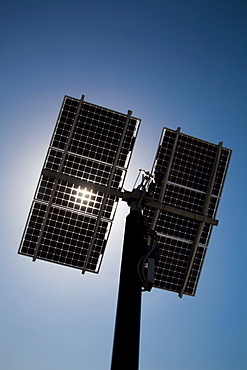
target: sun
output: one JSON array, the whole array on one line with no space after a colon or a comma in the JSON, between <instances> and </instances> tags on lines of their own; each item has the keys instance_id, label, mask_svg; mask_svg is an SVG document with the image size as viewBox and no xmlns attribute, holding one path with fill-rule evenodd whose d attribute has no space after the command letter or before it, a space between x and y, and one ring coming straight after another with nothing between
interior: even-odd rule
<instances>
[{"instance_id":1,"label":"sun","mask_svg":"<svg viewBox=\"0 0 247 370\"><path fill-rule=\"evenodd\" d=\"M93 194L93 193L92 189L88 190L87 188L80 188L79 186L77 190L76 188L75 201L77 203L81 203L86 204L90 201Z\"/></svg>"},{"instance_id":2,"label":"sun","mask_svg":"<svg viewBox=\"0 0 247 370\"><path fill-rule=\"evenodd\" d=\"M76 188L73 187L71 192L70 199L70 203L74 209L82 210L90 213L92 212L94 213L96 209L98 209L100 205L100 200L98 195L94 192L93 193L93 189L88 189L87 187L83 188L79 186L80 187Z\"/></svg>"}]
</instances>

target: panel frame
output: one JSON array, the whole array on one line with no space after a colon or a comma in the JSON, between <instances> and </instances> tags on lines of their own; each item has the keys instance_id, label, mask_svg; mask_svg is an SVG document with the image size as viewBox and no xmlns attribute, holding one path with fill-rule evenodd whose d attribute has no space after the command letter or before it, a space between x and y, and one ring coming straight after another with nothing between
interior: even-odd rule
<instances>
[{"instance_id":1,"label":"panel frame","mask_svg":"<svg viewBox=\"0 0 247 370\"><path fill-rule=\"evenodd\" d=\"M194 283L194 296L195 294L207 249L208 244L213 226L218 225L218 220L214 218L217 212L221 195L230 161L232 150L223 147L221 142L217 145L180 132L181 128L179 126L176 131L168 128L164 128L161 136L151 173L154 177L154 172L158 162L159 154L163 144L163 140L167 129L173 136L173 145L169 144L169 157L165 158L166 170L163 177L163 181L158 193L155 197L156 200L146 201L145 205L153 210L153 215L150 221L152 231L156 228L157 222L161 211L165 211L171 214L183 216L187 219L195 219L198 223L193 241L189 239L187 240L192 246L180 291L176 291L179 295L180 299L185 294L192 295L187 293L186 292L187 284L189 280L195 258L198 248L204 248L203 259L200 264L200 272L198 269L198 275ZM169 178L175 154L178 141L180 135L187 138L183 140L195 140L209 147L209 151L211 146L216 148L216 153L211 171L210 179L205 192L188 186L185 186L180 183L173 183ZM170 205L163 203L167 186L168 184L172 184L176 187L181 187L190 191L193 191L204 194L203 201L202 211L198 213L174 207ZM215 185L215 181L219 167L220 157L223 149L228 151L225 155L227 155L226 161L223 160L224 166L217 195L213 194L213 190ZM212 199L217 199L212 203L213 209L209 217L208 213L210 203ZM170 238L170 239L177 238L169 234L165 234L157 232L158 235ZM200 241L203 231L204 230L205 245ZM208 225L208 229L204 229L204 225ZM154 287L161 288L154 283ZM208 237L205 239L205 234ZM168 146L169 141L168 139L167 144Z\"/></svg>"},{"instance_id":2,"label":"panel frame","mask_svg":"<svg viewBox=\"0 0 247 370\"><path fill-rule=\"evenodd\" d=\"M54 199L60 181L86 188L91 189L95 192L99 192L103 194L100 207L96 217L92 214L87 216L97 219L92 238L88 246L86 258L82 268L82 273L88 271L98 273L103 258L99 259L97 264L98 268L97 271L93 271L88 268L97 235L100 225L104 222L108 222L107 233L107 241L115 214L119 198L123 195L122 189L133 150L133 145L137 136L141 120L136 117L132 117L132 111L128 110L127 114L118 112L92 103L84 102L84 94L80 99L78 99L67 96L64 97L43 165L32 203L22 237L18 253L25 255L21 250L24 245L26 234L35 204L42 204L46 209L42 224L39 230L39 236L32 256L33 261L40 259L39 254L39 250L48 220L51 216L50 212L52 207L63 208L55 204ZM85 108L86 116L89 111L100 108L104 123L104 117L108 117L109 127L110 131L106 131L107 135L111 135L111 128L118 127L114 131L117 137L114 140L118 142L117 151L112 157L113 163L103 162L99 160L74 153L69 150L71 141L76 127L81 124L84 125L84 119L77 119L84 110L83 103L86 103ZM64 163L69 154L71 154L106 166L106 185L102 185L64 174ZM40 187L43 176L54 179L52 190L48 200L43 199L39 200ZM58 166L53 167L53 158L51 161L51 170L45 168L52 150L60 153ZM54 143L61 121L65 131L61 133L59 130L59 135L63 135ZM72 108L74 116L72 120L69 116L71 110L64 109L66 102L68 98L68 106ZM110 200L109 206L111 207L111 202L109 197L115 197L112 202L113 208L108 210L108 205L106 211L105 207ZM49 261L67 266L67 264L54 260ZM114 121L119 122L119 126L114 125ZM116 184L114 185L114 176L116 176ZM65 120L60 119L64 114ZM74 212L70 208L64 208ZM81 214L87 214L82 211ZM104 215L105 211L109 213ZM100 168L96 171L100 172Z\"/></svg>"}]
</instances>

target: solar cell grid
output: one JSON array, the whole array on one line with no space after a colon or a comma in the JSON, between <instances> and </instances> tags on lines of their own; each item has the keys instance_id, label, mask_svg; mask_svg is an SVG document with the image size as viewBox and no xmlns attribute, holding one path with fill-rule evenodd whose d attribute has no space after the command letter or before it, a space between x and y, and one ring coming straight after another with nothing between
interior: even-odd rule
<instances>
[{"instance_id":1,"label":"solar cell grid","mask_svg":"<svg viewBox=\"0 0 247 370\"><path fill-rule=\"evenodd\" d=\"M185 210L200 214L201 214L203 206L205 196L205 192L197 191L193 189L185 187L179 186L173 183L167 182L167 184L164 196L162 203ZM211 196L207 215L212 218L216 215L217 207L219 202L219 198L213 195ZM160 187L157 187L156 192L154 198L157 202L160 189Z\"/></svg>"},{"instance_id":2,"label":"solar cell grid","mask_svg":"<svg viewBox=\"0 0 247 370\"><path fill-rule=\"evenodd\" d=\"M58 150L53 149L49 149L48 152L46 160L44 166L45 169L48 169L57 172L61 163L63 154L63 152Z\"/></svg>"},{"instance_id":3,"label":"solar cell grid","mask_svg":"<svg viewBox=\"0 0 247 370\"><path fill-rule=\"evenodd\" d=\"M206 250L204 246L208 245L212 229L212 224L195 218L197 214L211 218L215 218L231 152L230 150L181 133L179 129L176 131L165 128L159 145L152 172L161 172L164 181L156 185L153 198L156 203L160 201L162 205L169 206L181 211L179 215L174 210L172 213L165 210L155 210L150 207L144 207L144 214L149 224L153 226L158 234L161 254L158 258L155 275L155 287L171 290L183 294L194 295L200 274ZM183 215L183 211L190 212L190 217ZM177 253L173 253L173 246L175 242Z\"/></svg>"},{"instance_id":4,"label":"solar cell grid","mask_svg":"<svg viewBox=\"0 0 247 370\"><path fill-rule=\"evenodd\" d=\"M190 241L194 240L195 233L197 228L198 222L191 219L186 218L182 216L176 215L165 211L161 211L158 218L156 230L159 233L166 235L170 235L175 237L178 238Z\"/></svg>"},{"instance_id":5,"label":"solar cell grid","mask_svg":"<svg viewBox=\"0 0 247 370\"><path fill-rule=\"evenodd\" d=\"M111 110L69 97L65 97L53 135L23 237L19 253L72 267L95 272L99 269L118 201L117 197L110 194L110 189L121 190L138 128L138 119ZM156 185L153 200L160 203L160 208L145 207L144 214L147 220L157 230L160 250L155 273L155 287L156 287L194 296L203 263L213 224L218 224L205 217L214 218L216 213L231 153L230 150L181 133L177 130L164 129L153 167L153 172L158 171L163 177L163 182ZM89 187L93 184L103 185L105 190L101 187ZM78 179L83 181L82 185L78 184Z\"/></svg>"},{"instance_id":6,"label":"solar cell grid","mask_svg":"<svg viewBox=\"0 0 247 370\"><path fill-rule=\"evenodd\" d=\"M186 269L188 259L190 254L191 248L191 243L167 237L159 236L159 245L166 245L166 248L161 250L161 254L158 261L156 265L156 269L154 286L163 289L173 291L179 293ZM184 293L190 295L194 295L195 293L201 270L206 251L206 248L198 247L191 272L189 281L188 282Z\"/></svg>"},{"instance_id":7,"label":"solar cell grid","mask_svg":"<svg viewBox=\"0 0 247 370\"><path fill-rule=\"evenodd\" d=\"M192 138L188 138L181 136L178 140L176 151L172 168L170 174L169 181L186 186L190 188L195 189L206 192L212 169L217 149L217 147L213 146L209 147L209 145L204 144L205 148L201 151L201 141L197 140L192 140Z\"/></svg>"},{"instance_id":8,"label":"solar cell grid","mask_svg":"<svg viewBox=\"0 0 247 370\"><path fill-rule=\"evenodd\" d=\"M190 251L190 244L183 241L177 240L162 236L159 236L158 243L160 245L166 245L166 250L162 249L160 252L160 256L156 265L155 282L155 287L174 291L178 292L181 285Z\"/></svg>"},{"instance_id":9,"label":"solar cell grid","mask_svg":"<svg viewBox=\"0 0 247 370\"><path fill-rule=\"evenodd\" d=\"M78 214L65 210L54 207L52 207L43 235L40 247L38 254L38 258L46 259L59 263L63 263L69 266L77 268L82 268L88 251L88 243L90 243L94 230L96 220L83 214ZM104 230L99 230L95 245L99 240L102 241L104 233L107 227L107 222L103 226ZM94 270L96 269L97 261L94 266Z\"/></svg>"},{"instance_id":10,"label":"solar cell grid","mask_svg":"<svg viewBox=\"0 0 247 370\"><path fill-rule=\"evenodd\" d=\"M24 233L20 248L19 253L27 255L57 263L94 272L98 271L117 204L118 198L110 194L111 189L121 190L138 128L139 120L130 116L131 112L126 115L76 99L69 97L65 97L59 115L35 195L34 202ZM96 191L92 185L104 185L104 190ZM82 184L78 184L78 180L82 180Z\"/></svg>"},{"instance_id":11,"label":"solar cell grid","mask_svg":"<svg viewBox=\"0 0 247 370\"><path fill-rule=\"evenodd\" d=\"M62 181L60 181L57 186L56 191L53 202L56 204L64 207L82 211L85 213L97 215L101 206L103 194L95 193L90 189L78 187Z\"/></svg>"},{"instance_id":12,"label":"solar cell grid","mask_svg":"<svg viewBox=\"0 0 247 370\"><path fill-rule=\"evenodd\" d=\"M121 114L114 114L110 111L106 109L97 110L99 111L95 115L95 107L86 103L84 103L82 107L81 112L78 118L78 122L75 128L70 144L69 151L81 155L112 164L114 159L114 156L119 146L125 123L126 119L126 116ZM95 130L95 121L97 121L97 130ZM126 135L126 141L130 140ZM103 147L105 150L101 151ZM84 123L86 118L86 124Z\"/></svg>"},{"instance_id":13,"label":"solar cell grid","mask_svg":"<svg viewBox=\"0 0 247 370\"><path fill-rule=\"evenodd\" d=\"M82 268L84 264L88 251L88 246L93 235L96 223L96 219L84 214L72 212L68 210L55 207L51 207L41 241L37 257L41 259L63 264L76 268ZM33 204L35 212L31 215L22 249L22 252L29 256L33 256L39 234L38 230L44 221L46 206L37 202ZM96 272L99 257L104 251L106 241L107 231L109 228L109 221L102 221L98 230L95 242L95 246L92 257L88 266L88 270Z\"/></svg>"},{"instance_id":14,"label":"solar cell grid","mask_svg":"<svg viewBox=\"0 0 247 370\"><path fill-rule=\"evenodd\" d=\"M199 279L200 275L207 249L203 247L198 246L190 274L184 293L188 295L195 295L197 286Z\"/></svg>"},{"instance_id":15,"label":"solar cell grid","mask_svg":"<svg viewBox=\"0 0 247 370\"><path fill-rule=\"evenodd\" d=\"M90 159L82 157L76 156L73 154L68 153L65 159L64 165L62 171L65 174L71 176L102 185L107 185L111 171L111 166L101 162L94 161ZM123 184L123 171L120 169L115 169L112 183L112 187L117 188L121 188Z\"/></svg>"},{"instance_id":16,"label":"solar cell grid","mask_svg":"<svg viewBox=\"0 0 247 370\"><path fill-rule=\"evenodd\" d=\"M212 230L212 225L205 223L204 225L200 239L200 244L207 246L208 245Z\"/></svg>"},{"instance_id":17,"label":"solar cell grid","mask_svg":"<svg viewBox=\"0 0 247 370\"><path fill-rule=\"evenodd\" d=\"M231 151L228 149L226 149L222 148L219 165L214 185L213 192L214 195L219 196L221 195L222 189L224 184L224 180L225 178L228 165L229 161L230 161Z\"/></svg>"},{"instance_id":18,"label":"solar cell grid","mask_svg":"<svg viewBox=\"0 0 247 370\"><path fill-rule=\"evenodd\" d=\"M214 218L216 215L216 213L219 201L219 198L214 197L213 195L210 200L210 202L207 215L212 218Z\"/></svg>"},{"instance_id":19,"label":"solar cell grid","mask_svg":"<svg viewBox=\"0 0 247 370\"><path fill-rule=\"evenodd\" d=\"M45 176L41 176L39 183L38 189L37 189L35 197L36 199L41 201L48 202L50 198L55 185L55 180L56 179Z\"/></svg>"},{"instance_id":20,"label":"solar cell grid","mask_svg":"<svg viewBox=\"0 0 247 370\"><path fill-rule=\"evenodd\" d=\"M21 245L21 253L31 256L33 256L35 250L39 235L40 229L41 229L45 214L46 209L46 205L41 203L35 202L32 205L26 227L24 231L23 237Z\"/></svg>"},{"instance_id":21,"label":"solar cell grid","mask_svg":"<svg viewBox=\"0 0 247 370\"><path fill-rule=\"evenodd\" d=\"M176 238L183 239L181 240L192 242L194 239L199 222L192 219L164 211L161 211L158 218L156 228L155 230L160 234L165 235ZM203 228L202 235L200 241L201 244L207 246L209 241L212 226L206 223ZM150 224L152 219L154 215L154 210L150 207L146 207L143 213L148 223Z\"/></svg>"},{"instance_id":22,"label":"solar cell grid","mask_svg":"<svg viewBox=\"0 0 247 370\"><path fill-rule=\"evenodd\" d=\"M59 181L54 198L53 203L60 206L72 209L81 211L81 212L97 216L101 207L104 195L104 194L98 191L94 191L91 189L80 187L61 181ZM114 203L117 204L117 198L112 196L108 196L104 208L102 216L106 218L111 220L113 217Z\"/></svg>"},{"instance_id":23,"label":"solar cell grid","mask_svg":"<svg viewBox=\"0 0 247 370\"><path fill-rule=\"evenodd\" d=\"M72 127L76 114L79 104L79 100L74 99L67 97L66 97L63 102L56 127L51 141L51 146L62 149L64 149L70 132L71 132Z\"/></svg>"},{"instance_id":24,"label":"solar cell grid","mask_svg":"<svg viewBox=\"0 0 247 370\"><path fill-rule=\"evenodd\" d=\"M201 213L203 205L204 198L204 194L187 188L179 187L173 184L168 183L166 189L163 202L164 204L168 204L176 207L194 212Z\"/></svg>"},{"instance_id":25,"label":"solar cell grid","mask_svg":"<svg viewBox=\"0 0 247 370\"><path fill-rule=\"evenodd\" d=\"M126 119L126 115L121 114L117 114L105 108L99 109L95 106L84 102L80 111L73 133L70 145L68 149L69 155L79 156L95 160L111 165L115 157L116 150L118 150L123 131L124 126ZM138 121L130 117L129 122L122 145L117 166L126 169L134 142ZM68 135L67 131L61 140L61 124L63 129L64 123L60 120L66 121L68 116L62 111L56 127L54 137L50 143L53 148L52 155L48 160L47 168L56 170L58 166L58 158L61 158L61 154L56 153L56 163L54 163L54 152L55 148L64 148ZM122 185L124 176L118 170L117 179ZM72 100L71 98L66 98L71 104L64 104L67 110L70 109ZM69 119L68 130L71 130L71 119ZM77 170L72 167L70 170L75 174ZM58 141L63 143L63 145L57 145ZM94 111L101 114L95 116ZM95 118L99 118L99 122L95 121ZM76 111L74 107L74 118ZM114 186L118 185L114 181ZM60 135L59 140L57 135ZM65 111L66 114L69 112Z\"/></svg>"}]
</instances>

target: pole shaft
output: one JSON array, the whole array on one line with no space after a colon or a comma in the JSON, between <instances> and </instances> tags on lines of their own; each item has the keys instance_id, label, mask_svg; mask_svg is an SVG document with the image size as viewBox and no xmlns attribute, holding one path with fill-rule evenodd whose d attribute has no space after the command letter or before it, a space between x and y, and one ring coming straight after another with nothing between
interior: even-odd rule
<instances>
[{"instance_id":1,"label":"pole shaft","mask_svg":"<svg viewBox=\"0 0 247 370\"><path fill-rule=\"evenodd\" d=\"M112 357L111 370L127 369L138 370L139 364L140 320L141 322L141 303L142 285L138 273L137 266L140 259L145 253L145 243L144 239L145 229L142 213L136 210L131 212L126 218L126 223L121 267L117 309L116 315L115 330Z\"/></svg>"}]
</instances>

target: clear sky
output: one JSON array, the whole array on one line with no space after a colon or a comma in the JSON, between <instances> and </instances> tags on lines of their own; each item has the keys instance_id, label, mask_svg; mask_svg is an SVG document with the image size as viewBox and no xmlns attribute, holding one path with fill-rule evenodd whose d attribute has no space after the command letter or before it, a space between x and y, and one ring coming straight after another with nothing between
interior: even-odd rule
<instances>
[{"instance_id":1,"label":"clear sky","mask_svg":"<svg viewBox=\"0 0 247 370\"><path fill-rule=\"evenodd\" d=\"M52 0L2 0L1 5L1 147L1 239L0 258L1 292L0 317L1 325L0 368L4 370L109 370L112 346L117 296L119 267L125 218L129 208L121 202L116 216L100 273L96 275L87 273L83 276L80 271L41 261L33 262L28 257L16 255L32 199L64 94L78 98L85 93L85 100L125 113L130 109L142 122L125 187L130 191L140 168L151 169L161 131L164 126L174 129L181 126L184 133L215 143L223 140L224 146L234 150L217 217L220 221L219 226L214 228L196 296L179 298L175 293L155 289L143 295L140 361L140 370L243 370L247 367L246 350L247 339L246 254L246 140L247 128L246 115L247 45L246 41L247 2L238 0L120 0L116 1Z\"/></svg>"}]
</instances>

